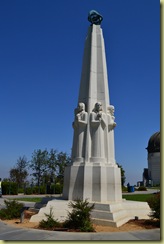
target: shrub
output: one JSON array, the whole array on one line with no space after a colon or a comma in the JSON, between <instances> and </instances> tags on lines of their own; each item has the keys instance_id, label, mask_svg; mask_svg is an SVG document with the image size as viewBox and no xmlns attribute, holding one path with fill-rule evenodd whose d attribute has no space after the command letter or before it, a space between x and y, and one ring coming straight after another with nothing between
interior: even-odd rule
<instances>
[{"instance_id":1,"label":"shrub","mask_svg":"<svg viewBox=\"0 0 164 244\"><path fill-rule=\"evenodd\" d=\"M148 203L152 211L150 214L150 216L152 219L156 219L160 220L160 193L158 193L154 194L149 200L148 198Z\"/></svg>"},{"instance_id":2,"label":"shrub","mask_svg":"<svg viewBox=\"0 0 164 244\"><path fill-rule=\"evenodd\" d=\"M45 215L47 218L47 220L43 220L39 222L39 227L42 228L47 229L51 229L55 227L59 227L61 226L61 222L60 224L57 220L54 220L53 215L52 206L50 209L50 214L45 214Z\"/></svg>"},{"instance_id":3,"label":"shrub","mask_svg":"<svg viewBox=\"0 0 164 244\"><path fill-rule=\"evenodd\" d=\"M28 195L32 194L33 192L31 187L27 187L25 190L25 194Z\"/></svg>"},{"instance_id":4,"label":"shrub","mask_svg":"<svg viewBox=\"0 0 164 244\"><path fill-rule=\"evenodd\" d=\"M128 188L124 186L122 186L122 192L127 192L128 190Z\"/></svg>"},{"instance_id":5,"label":"shrub","mask_svg":"<svg viewBox=\"0 0 164 244\"><path fill-rule=\"evenodd\" d=\"M141 191L147 191L147 188L145 186L141 186L136 190Z\"/></svg>"},{"instance_id":6,"label":"shrub","mask_svg":"<svg viewBox=\"0 0 164 244\"><path fill-rule=\"evenodd\" d=\"M45 185L41 185L40 188L40 194L46 194L46 186Z\"/></svg>"},{"instance_id":7,"label":"shrub","mask_svg":"<svg viewBox=\"0 0 164 244\"><path fill-rule=\"evenodd\" d=\"M42 185L40 187L36 186L32 187L30 191L28 188L28 194L46 194L46 186Z\"/></svg>"},{"instance_id":8,"label":"shrub","mask_svg":"<svg viewBox=\"0 0 164 244\"><path fill-rule=\"evenodd\" d=\"M18 193L24 193L24 189L22 188L18 188Z\"/></svg>"},{"instance_id":9,"label":"shrub","mask_svg":"<svg viewBox=\"0 0 164 244\"><path fill-rule=\"evenodd\" d=\"M12 200L7 201L9 200L4 200L4 202L6 206L6 208L0 210L0 218L3 219L9 219L20 218L21 214L21 211L24 205L23 203L19 203L15 200L10 201Z\"/></svg>"},{"instance_id":10,"label":"shrub","mask_svg":"<svg viewBox=\"0 0 164 244\"><path fill-rule=\"evenodd\" d=\"M94 204L93 203L90 207L89 204L89 202L87 200L83 201L79 199L78 198L75 202L71 202L69 203L69 207L72 208L72 212L69 212L68 215L68 219L64 222L63 226L67 228L78 229L83 232L90 232L94 231L93 225L92 225L90 216L91 214L92 209L94 208Z\"/></svg>"},{"instance_id":11,"label":"shrub","mask_svg":"<svg viewBox=\"0 0 164 244\"><path fill-rule=\"evenodd\" d=\"M56 183L55 185L55 189L54 193L57 194L61 194L63 190L63 185L59 183Z\"/></svg>"},{"instance_id":12,"label":"shrub","mask_svg":"<svg viewBox=\"0 0 164 244\"><path fill-rule=\"evenodd\" d=\"M2 181L2 194L5 195L17 195L18 191L18 187L17 183L13 182L6 181Z\"/></svg>"},{"instance_id":13,"label":"shrub","mask_svg":"<svg viewBox=\"0 0 164 244\"><path fill-rule=\"evenodd\" d=\"M32 186L32 193L34 194L38 194L39 190L38 191L38 186L34 186L33 188Z\"/></svg>"}]
</instances>

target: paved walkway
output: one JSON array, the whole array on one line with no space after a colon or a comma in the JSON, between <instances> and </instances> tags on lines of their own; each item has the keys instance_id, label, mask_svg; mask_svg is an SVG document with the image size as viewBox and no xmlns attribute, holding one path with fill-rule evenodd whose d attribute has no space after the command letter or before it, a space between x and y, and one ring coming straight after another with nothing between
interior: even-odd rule
<instances>
[{"instance_id":1,"label":"paved walkway","mask_svg":"<svg viewBox=\"0 0 164 244\"><path fill-rule=\"evenodd\" d=\"M44 241L49 240L72 240L76 241L77 240L81 241L86 240L98 241L103 240L121 240L119 241L126 240L138 240L143 241L147 240L154 241L159 241L160 239L160 229L146 230L139 231L119 232L110 232L88 233L82 233L68 232L54 231L50 231L30 229L18 228L7 224L3 222L0 222L0 240L4 240L7 241L11 240L13 241L17 240L24 241L35 241L40 240Z\"/></svg>"}]
</instances>

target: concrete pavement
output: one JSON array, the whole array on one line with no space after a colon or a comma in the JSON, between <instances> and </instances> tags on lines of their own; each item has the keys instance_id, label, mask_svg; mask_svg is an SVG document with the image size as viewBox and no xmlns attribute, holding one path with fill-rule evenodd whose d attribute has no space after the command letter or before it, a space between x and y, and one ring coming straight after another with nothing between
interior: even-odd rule
<instances>
[{"instance_id":1,"label":"concrete pavement","mask_svg":"<svg viewBox=\"0 0 164 244\"><path fill-rule=\"evenodd\" d=\"M110 232L88 233L84 233L53 231L49 231L34 229L29 229L21 228L9 225L3 222L0 222L0 240L4 240L7 241L11 240L13 241L17 240L22 241L35 241L40 240L44 241L49 240L72 240L76 241L77 240L81 241L86 240L98 241L103 240L121 240L119 241L126 240L138 240L143 241L147 240L154 241L159 241L160 239L160 229L144 230L139 231L119 232Z\"/></svg>"},{"instance_id":2,"label":"concrete pavement","mask_svg":"<svg viewBox=\"0 0 164 244\"><path fill-rule=\"evenodd\" d=\"M127 195L138 194L152 194L157 193L161 190L148 188L147 191L137 191L137 190L133 192L123 192L123 195Z\"/></svg>"},{"instance_id":3,"label":"concrete pavement","mask_svg":"<svg viewBox=\"0 0 164 244\"><path fill-rule=\"evenodd\" d=\"M35 202L29 202L23 201L22 204L23 202L25 206L30 208L34 208L36 204ZM5 203L4 202L5 198L0 198L0 209L5 208ZM12 201L12 198L11 199Z\"/></svg>"},{"instance_id":4,"label":"concrete pavement","mask_svg":"<svg viewBox=\"0 0 164 244\"><path fill-rule=\"evenodd\" d=\"M32 197L30 198L37 197L42 197L43 199L42 198L42 203L37 203L31 202L27 201L29 202L24 201L22 202L26 205L24 206L33 207L34 207L38 209L40 209L44 205L50 200L52 200L56 198L61 199L59 198L63 199L62 198L61 194L56 194L50 195L46 194L40 195L25 195L21 194L23 195L5 195L0 198L0 209L5 206L4 201L4 199L22 198L27 198L25 197L29 198ZM148 189L146 190L148 191L137 191L128 193L128 192L122 194L125 195L142 194L151 194L159 192L159 190L155 189L150 189L152 188Z\"/></svg>"}]
</instances>

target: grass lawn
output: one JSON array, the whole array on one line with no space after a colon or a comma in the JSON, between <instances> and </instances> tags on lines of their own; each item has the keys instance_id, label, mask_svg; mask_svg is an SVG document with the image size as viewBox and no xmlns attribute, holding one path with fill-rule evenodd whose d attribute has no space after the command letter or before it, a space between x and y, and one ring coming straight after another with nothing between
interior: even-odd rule
<instances>
[{"instance_id":1,"label":"grass lawn","mask_svg":"<svg viewBox=\"0 0 164 244\"><path fill-rule=\"evenodd\" d=\"M24 197L26 198L11 198L13 199L9 198L6 200L12 200L21 201L34 202L41 202L41 201L43 197L33 197L35 198L29 197L30 198Z\"/></svg>"},{"instance_id":2,"label":"grass lawn","mask_svg":"<svg viewBox=\"0 0 164 244\"><path fill-rule=\"evenodd\" d=\"M153 194L133 194L131 195L123 195L122 197L127 200L138 201L146 202L147 200L153 196Z\"/></svg>"},{"instance_id":3,"label":"grass lawn","mask_svg":"<svg viewBox=\"0 0 164 244\"><path fill-rule=\"evenodd\" d=\"M129 195L129 194L127 195L123 195L122 197L127 200L138 201L146 202L149 198L153 196L153 194L135 194ZM33 202L41 202L41 200L45 197L25 197L23 198L17 198L7 199L10 200L22 201ZM51 201L51 198L50 199Z\"/></svg>"}]
</instances>

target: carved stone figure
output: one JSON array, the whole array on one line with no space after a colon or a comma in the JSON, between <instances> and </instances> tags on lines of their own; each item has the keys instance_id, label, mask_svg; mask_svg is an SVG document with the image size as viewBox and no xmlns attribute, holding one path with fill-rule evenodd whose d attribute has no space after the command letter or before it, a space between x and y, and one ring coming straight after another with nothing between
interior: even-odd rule
<instances>
[{"instance_id":1,"label":"carved stone figure","mask_svg":"<svg viewBox=\"0 0 164 244\"><path fill-rule=\"evenodd\" d=\"M107 111L108 115L108 130L110 130L114 129L114 128L116 125L115 121L113 120L115 120L114 113L115 110L113 105L109 105L111 106L108 106L107 110L109 111Z\"/></svg>"},{"instance_id":2,"label":"carved stone figure","mask_svg":"<svg viewBox=\"0 0 164 244\"><path fill-rule=\"evenodd\" d=\"M111 163L115 163L115 158L114 143L114 133L113 129L115 128L116 124L114 120L115 120L114 113L114 106L111 105L107 107L107 111L108 125L108 161Z\"/></svg>"},{"instance_id":3,"label":"carved stone figure","mask_svg":"<svg viewBox=\"0 0 164 244\"><path fill-rule=\"evenodd\" d=\"M75 110L75 118L73 123L74 133L73 145L72 152L72 160L75 161L82 162L84 157L85 150L84 149L85 139L86 133L86 129L88 118L88 114L85 110L85 104L83 103L79 103L77 108Z\"/></svg>"},{"instance_id":4,"label":"carved stone figure","mask_svg":"<svg viewBox=\"0 0 164 244\"><path fill-rule=\"evenodd\" d=\"M102 104L99 102L98 101L95 105L95 106L92 113L91 114L91 161L95 161L96 163L96 157L97 159L104 158L105 156L104 137L104 130L106 126L106 116L104 112L103 114L102 108Z\"/></svg>"}]
</instances>

